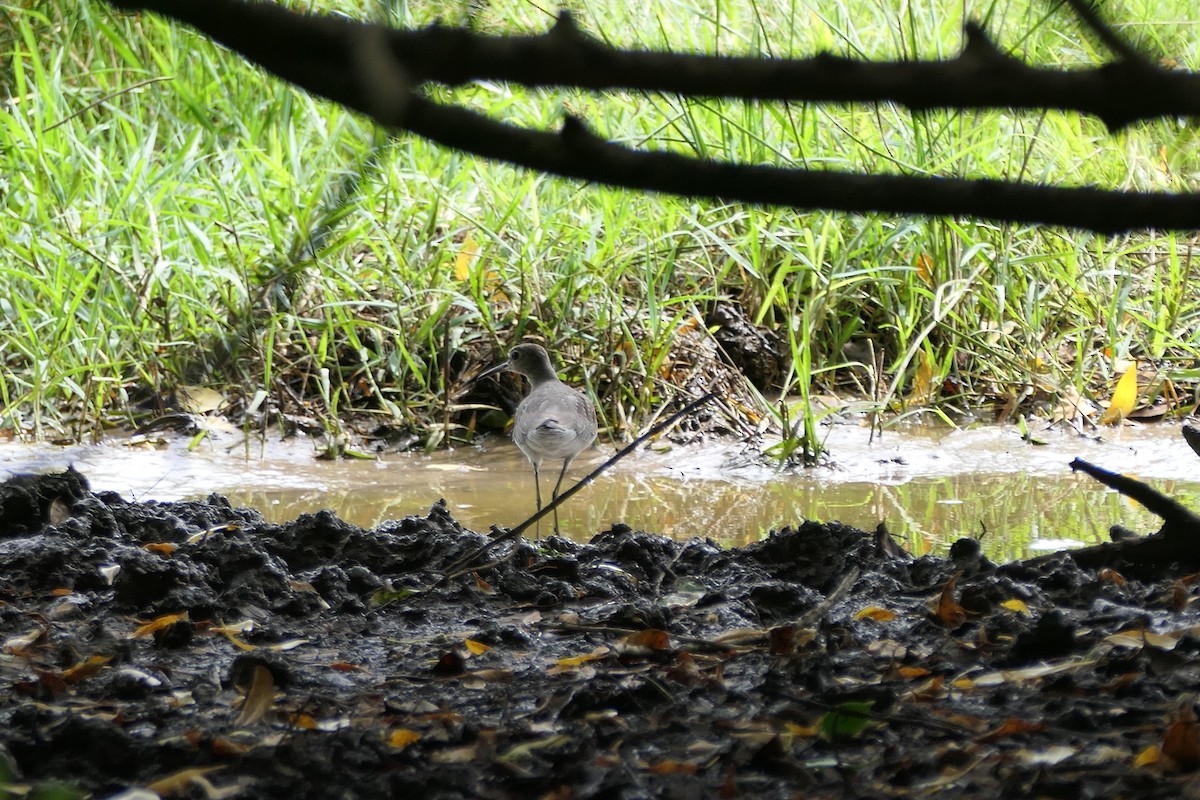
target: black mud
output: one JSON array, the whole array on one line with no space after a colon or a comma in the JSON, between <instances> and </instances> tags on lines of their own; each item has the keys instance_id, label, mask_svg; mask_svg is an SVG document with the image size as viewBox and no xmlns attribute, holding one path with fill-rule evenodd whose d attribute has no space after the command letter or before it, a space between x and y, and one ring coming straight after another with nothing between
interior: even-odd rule
<instances>
[{"instance_id":1,"label":"black mud","mask_svg":"<svg viewBox=\"0 0 1200 800\"><path fill-rule=\"evenodd\" d=\"M885 533L810 522L743 549L726 550L701 537L682 543L616 526L583 546L556 539L540 547L500 545L482 561L497 561L433 587L442 572L488 540L461 527L443 508L364 531L323 512L277 526L216 496L203 503L131 503L112 493L91 493L82 475L13 478L0 489L0 736L8 781L26 787L62 781L101 798L138 786L181 797L321 798L964 797L1179 797L1195 790L1192 770L1200 760L1190 694L1200 683L1200 628L1189 564L1151 581L1082 570L1069 559L950 579L972 560L912 559L892 547Z\"/></svg>"}]
</instances>

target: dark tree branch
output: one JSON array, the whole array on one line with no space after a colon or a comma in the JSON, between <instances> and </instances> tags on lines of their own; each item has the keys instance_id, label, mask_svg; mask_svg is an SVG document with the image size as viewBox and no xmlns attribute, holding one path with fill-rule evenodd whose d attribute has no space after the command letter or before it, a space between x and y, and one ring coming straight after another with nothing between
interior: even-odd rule
<instances>
[{"instance_id":1,"label":"dark tree branch","mask_svg":"<svg viewBox=\"0 0 1200 800\"><path fill-rule=\"evenodd\" d=\"M462 108L436 104L417 93L418 86L431 81L454 84L485 78L538 86L573 86L597 90L614 88L751 99L844 102L892 101L916 110L935 108L1053 108L1095 114L1114 130L1140 119L1177 115L1200 116L1200 75L1165 70L1142 59L1127 59L1093 69L1063 71L1031 67L999 51L978 26L968 24L966 46L958 58L941 62L863 62L827 55L801 60L737 58L614 50L584 35L565 14L549 32L535 36L492 37L436 26L417 31L402 31L335 18L297 14L271 4L226 0L112 0L123 8L149 8L184 21L289 81L373 117L380 122L471 153L567 177L636 189L809 209L980 217L1017 222L1062 225L1109 233L1148 228L1187 230L1200 228L1200 194L1165 194L1047 186L991 180L970 180L798 170L707 161L671 153L637 151L606 142L570 118L560 133L526 130Z\"/></svg>"},{"instance_id":2,"label":"dark tree branch","mask_svg":"<svg viewBox=\"0 0 1200 800\"><path fill-rule=\"evenodd\" d=\"M1100 41L1121 59L1133 63L1138 63L1143 66L1153 66L1152 61L1136 50L1131 44L1126 41L1102 18L1096 6L1097 0L1064 0Z\"/></svg>"},{"instance_id":3,"label":"dark tree branch","mask_svg":"<svg viewBox=\"0 0 1200 800\"><path fill-rule=\"evenodd\" d=\"M1000 51L975 22L966 24L964 51L947 61L861 61L828 54L797 60L616 50L583 33L565 11L550 30L539 35L489 36L437 25L418 30L396 30L335 17L298 14L269 3L240 0L110 0L116 7L150 9L187 23L285 79L369 114L370 99L362 98L356 56L363 44L382 34L391 57L417 84L429 82L457 85L479 80L507 81L527 86L566 86L599 91L614 89L755 100L845 103L892 102L916 111L938 108L977 109L1071 110L1096 116L1114 131L1142 119L1200 115L1200 76L1190 72L1167 70L1141 58L1078 70L1032 67Z\"/></svg>"}]
</instances>

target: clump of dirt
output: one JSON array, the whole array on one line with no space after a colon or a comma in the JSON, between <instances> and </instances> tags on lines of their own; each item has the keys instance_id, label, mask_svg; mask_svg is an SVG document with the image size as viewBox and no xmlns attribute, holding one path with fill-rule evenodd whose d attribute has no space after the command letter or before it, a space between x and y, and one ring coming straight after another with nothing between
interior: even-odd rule
<instances>
[{"instance_id":1,"label":"clump of dirt","mask_svg":"<svg viewBox=\"0 0 1200 800\"><path fill-rule=\"evenodd\" d=\"M1181 796L1194 791L1200 741L1189 693L1200 680L1200 629L1190 564L1176 564L1154 579L1080 567L1067 555L998 568L978 559L911 558L879 531L809 522L732 551L701 537L681 543L618 525L582 545L562 540L498 544L469 568L460 568L490 537L462 528L442 506L365 531L324 512L276 526L215 496L199 503L132 503L112 493L91 493L82 474L14 477L0 489L0 780L25 785L64 780L79 792L107 795L135 786L175 796L276 798L473 797L874 797Z\"/></svg>"}]
</instances>

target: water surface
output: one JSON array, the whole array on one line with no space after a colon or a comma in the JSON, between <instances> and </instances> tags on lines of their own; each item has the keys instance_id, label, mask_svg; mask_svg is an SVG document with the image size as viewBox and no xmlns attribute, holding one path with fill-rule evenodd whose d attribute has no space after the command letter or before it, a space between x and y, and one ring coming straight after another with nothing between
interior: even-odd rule
<instances>
[{"instance_id":1,"label":"water surface","mask_svg":"<svg viewBox=\"0 0 1200 800\"><path fill-rule=\"evenodd\" d=\"M1200 508L1200 461L1183 442L1174 424L1107 429L1086 437L1062 430L1038 431L1043 447L1024 442L1014 426L979 426L957 430L923 427L885 433L872 444L867 429L845 424L832 429L827 442L833 457L832 465L786 473L754 462L744 448L729 446L645 450L632 455L584 490L559 512L565 533L582 541L617 522L679 538L702 535L726 544L742 544L804 520L838 520L868 529L883 521L913 552L943 552L956 537L982 534L986 551L995 559L1010 560L1033 552L1105 541L1114 522L1145 533L1159 528L1153 515L1066 466L1074 456L1145 480L1195 508ZM214 434L189 452L186 439L114 441L94 446L0 445L0 473L52 469L74 463L98 490L114 490L129 498L167 500L198 498L215 491L278 522L327 507L354 524L372 528L383 520L424 513L443 498L457 518L474 530L517 524L534 511L533 471L513 445L504 439L430 454L394 454L375 460L318 461L310 442L246 439L229 430ZM568 476L577 479L602 462L615 448L603 444L577 459ZM549 467L542 476L547 497L558 469Z\"/></svg>"}]
</instances>

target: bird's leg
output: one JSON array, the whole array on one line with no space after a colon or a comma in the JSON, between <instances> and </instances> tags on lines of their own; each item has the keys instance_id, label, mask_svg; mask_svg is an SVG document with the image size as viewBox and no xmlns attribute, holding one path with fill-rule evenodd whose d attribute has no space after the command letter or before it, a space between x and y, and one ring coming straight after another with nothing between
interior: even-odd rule
<instances>
[{"instance_id":1,"label":"bird's leg","mask_svg":"<svg viewBox=\"0 0 1200 800\"><path fill-rule=\"evenodd\" d=\"M537 511L540 512L542 508L542 503L540 493L540 485L539 466L538 462L532 462L535 479L535 492ZM536 538L540 541L540 520L536 523L535 534Z\"/></svg>"},{"instance_id":2,"label":"bird's leg","mask_svg":"<svg viewBox=\"0 0 1200 800\"><path fill-rule=\"evenodd\" d=\"M567 457L563 463L563 465L552 493L552 502L557 502L559 490L567 469L572 459ZM554 510L554 529L555 535L561 535L558 522L557 507Z\"/></svg>"}]
</instances>

